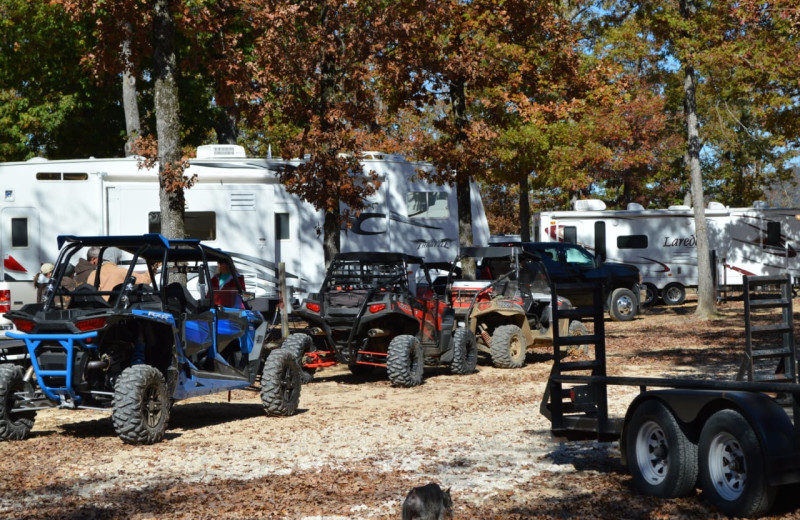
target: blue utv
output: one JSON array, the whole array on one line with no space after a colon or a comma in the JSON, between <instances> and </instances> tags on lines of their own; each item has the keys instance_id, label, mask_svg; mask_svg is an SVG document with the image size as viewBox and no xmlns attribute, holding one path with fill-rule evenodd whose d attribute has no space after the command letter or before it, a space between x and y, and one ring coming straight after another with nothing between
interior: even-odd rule
<instances>
[{"instance_id":1,"label":"blue utv","mask_svg":"<svg viewBox=\"0 0 800 520\"><path fill-rule=\"evenodd\" d=\"M163 439L173 401L236 389L258 389L268 416L290 416L298 409L301 373L294 356L280 348L269 352L262 348L268 325L261 314L248 308L244 284L229 254L194 240L169 240L155 233L140 236L58 237L60 253L42 301L6 313L18 330L12 337L23 340L27 351L25 362L0 364L0 440L20 440L29 436L38 409L55 407L73 409L110 409L113 427L124 443L151 444ZM100 260L87 272L86 254L90 248L99 248ZM75 265L80 263L88 279L82 283ZM113 280L120 281L112 287L106 286Z\"/></svg>"}]
</instances>

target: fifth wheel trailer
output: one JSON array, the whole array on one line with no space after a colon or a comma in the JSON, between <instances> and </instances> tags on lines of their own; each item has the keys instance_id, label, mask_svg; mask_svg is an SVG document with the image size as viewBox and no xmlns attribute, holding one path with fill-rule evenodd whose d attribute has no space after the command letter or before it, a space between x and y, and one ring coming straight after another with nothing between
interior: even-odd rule
<instances>
[{"instance_id":1,"label":"fifth wheel trailer","mask_svg":"<svg viewBox=\"0 0 800 520\"><path fill-rule=\"evenodd\" d=\"M32 280L43 262L52 262L57 256L57 235L134 235L160 231L157 169L139 169L136 158L53 160L36 158L23 162L0 163L0 184L3 196L0 200L0 280L10 286L10 307L15 309L34 300ZM186 191L186 238L198 238L213 247L238 253L267 265L285 264L286 271L298 276L287 281L298 296L318 287L325 274L322 241L316 230L322 227L324 214L285 190L276 174L280 168L297 166L302 160L289 161L246 157L242 147L227 145L199 146L196 158L191 160L187 175L197 174L196 184ZM458 249L458 218L455 188L427 183L419 179L418 170L431 169L431 164L409 161L400 156L366 151L360 157L364 172L374 171L382 183L377 193L368 201L371 206L341 231L341 251L394 251L423 257L428 262L453 261ZM474 243L488 242L488 226L476 184L471 185L471 199ZM261 287L268 295L275 292L274 279Z\"/></svg>"},{"instance_id":2,"label":"fifth wheel trailer","mask_svg":"<svg viewBox=\"0 0 800 520\"><path fill-rule=\"evenodd\" d=\"M643 209L639 204L630 204L626 210L606 210L604 202L597 200L576 201L574 210L537 212L533 218L534 240L570 242L580 244L605 260L636 265L639 269L648 295L647 303L651 303L660 296L666 304L681 304L685 297L686 288L697 287L698 279L695 220L693 210L685 206L672 206L666 209ZM710 250L714 252L717 287L741 286L743 276L770 276L788 274L794 283L800 282L800 258L797 254L800 246L800 208L770 208L758 203L746 208L731 208L712 201L705 210Z\"/></svg>"}]
</instances>

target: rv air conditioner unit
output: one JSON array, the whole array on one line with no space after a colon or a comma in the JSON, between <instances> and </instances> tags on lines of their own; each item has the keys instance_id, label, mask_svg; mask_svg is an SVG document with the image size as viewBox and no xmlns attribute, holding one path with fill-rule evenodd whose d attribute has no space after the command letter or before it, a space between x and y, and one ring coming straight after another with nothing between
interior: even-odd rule
<instances>
[{"instance_id":1,"label":"rv air conditioner unit","mask_svg":"<svg viewBox=\"0 0 800 520\"><path fill-rule=\"evenodd\" d=\"M596 199L585 199L581 200L574 201L574 211L601 211L606 209L606 205L603 201Z\"/></svg>"},{"instance_id":2,"label":"rv air conditioner unit","mask_svg":"<svg viewBox=\"0 0 800 520\"><path fill-rule=\"evenodd\" d=\"M198 146L196 155L197 159L231 158L245 158L246 156L245 150L242 146L232 145L215 144L213 145L206 145Z\"/></svg>"},{"instance_id":3,"label":"rv air conditioner unit","mask_svg":"<svg viewBox=\"0 0 800 520\"><path fill-rule=\"evenodd\" d=\"M644 207L640 204L638 203L632 202L627 204L627 210L630 211L644 211Z\"/></svg>"},{"instance_id":4,"label":"rv air conditioner unit","mask_svg":"<svg viewBox=\"0 0 800 520\"><path fill-rule=\"evenodd\" d=\"M707 209L712 210L723 210L725 209L725 205L719 202L715 201L710 201L707 206Z\"/></svg>"},{"instance_id":5,"label":"rv air conditioner unit","mask_svg":"<svg viewBox=\"0 0 800 520\"><path fill-rule=\"evenodd\" d=\"M769 204L765 201L754 201L753 204L753 208L755 209L762 210L767 209L769 208Z\"/></svg>"}]
</instances>

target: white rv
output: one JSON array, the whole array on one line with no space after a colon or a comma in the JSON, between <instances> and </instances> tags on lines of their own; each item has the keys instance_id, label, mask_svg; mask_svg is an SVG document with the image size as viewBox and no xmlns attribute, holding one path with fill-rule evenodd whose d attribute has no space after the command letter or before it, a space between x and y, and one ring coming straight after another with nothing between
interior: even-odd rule
<instances>
[{"instance_id":1,"label":"white rv","mask_svg":"<svg viewBox=\"0 0 800 520\"><path fill-rule=\"evenodd\" d=\"M11 308L34 300L32 279L43 262L54 262L58 253L56 237L63 234L84 235L129 235L160 231L157 170L140 170L134 158L59 160L34 159L28 161L0 164L0 185L3 195L0 205L0 246L2 278L11 285ZM300 162L246 157L242 147L226 145L201 146L186 174L197 174L197 183L186 191L186 226L188 238L199 238L212 246L273 264L285 262L286 271L299 277L288 281L298 295L317 288L324 277L325 269L321 237L317 232L323 222L324 214L285 190L276 175L278 168ZM371 201L372 206L342 232L342 251L395 251L421 256L430 262L451 261L458 250L458 220L455 188L416 181L416 170L432 168L429 164L408 161L399 156L367 151L361 156L364 172L376 171L382 185ZM473 182L471 199L475 243L487 243L489 231L477 187Z\"/></svg>"},{"instance_id":2,"label":"white rv","mask_svg":"<svg viewBox=\"0 0 800 520\"><path fill-rule=\"evenodd\" d=\"M660 297L668 304L683 303L687 287L697 287L698 281L695 222L693 210L686 206L672 206L666 209L645 210L639 204L630 204L626 210L606 210L604 202L597 200L576 201L574 211L542 211L533 216L533 232L535 241L562 241L578 243L603 259L635 265L639 268L651 302ZM759 203L749 208L730 208L711 201L705 211L710 249L714 254L717 287L741 286L743 275L769 275L790 274L794 283L800 282L800 259L797 255L800 243L800 209L766 207Z\"/></svg>"}]
</instances>

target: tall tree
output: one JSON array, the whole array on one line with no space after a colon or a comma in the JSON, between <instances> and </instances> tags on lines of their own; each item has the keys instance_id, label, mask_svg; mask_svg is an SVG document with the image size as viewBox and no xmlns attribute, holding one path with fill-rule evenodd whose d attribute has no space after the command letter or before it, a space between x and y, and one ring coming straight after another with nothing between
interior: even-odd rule
<instances>
[{"instance_id":1,"label":"tall tree","mask_svg":"<svg viewBox=\"0 0 800 520\"><path fill-rule=\"evenodd\" d=\"M379 181L373 172L364 172L358 157L365 144L376 137L368 133L374 131L379 109L372 83L376 81L372 58L381 51L382 17L388 7L381 1L350 2L342 0L298 0L292 1L263 0L252 3L245 15L259 32L251 54L253 77L248 83L257 87L250 95L259 120L268 124L267 132L278 129L273 135L283 157L307 157L295 168L285 169L280 176L288 191L298 195L324 212L324 219L318 229L323 235L324 256L327 264L340 249L340 231L351 215L358 213L367 206L366 197L374 193Z\"/></svg>"}]
</instances>

